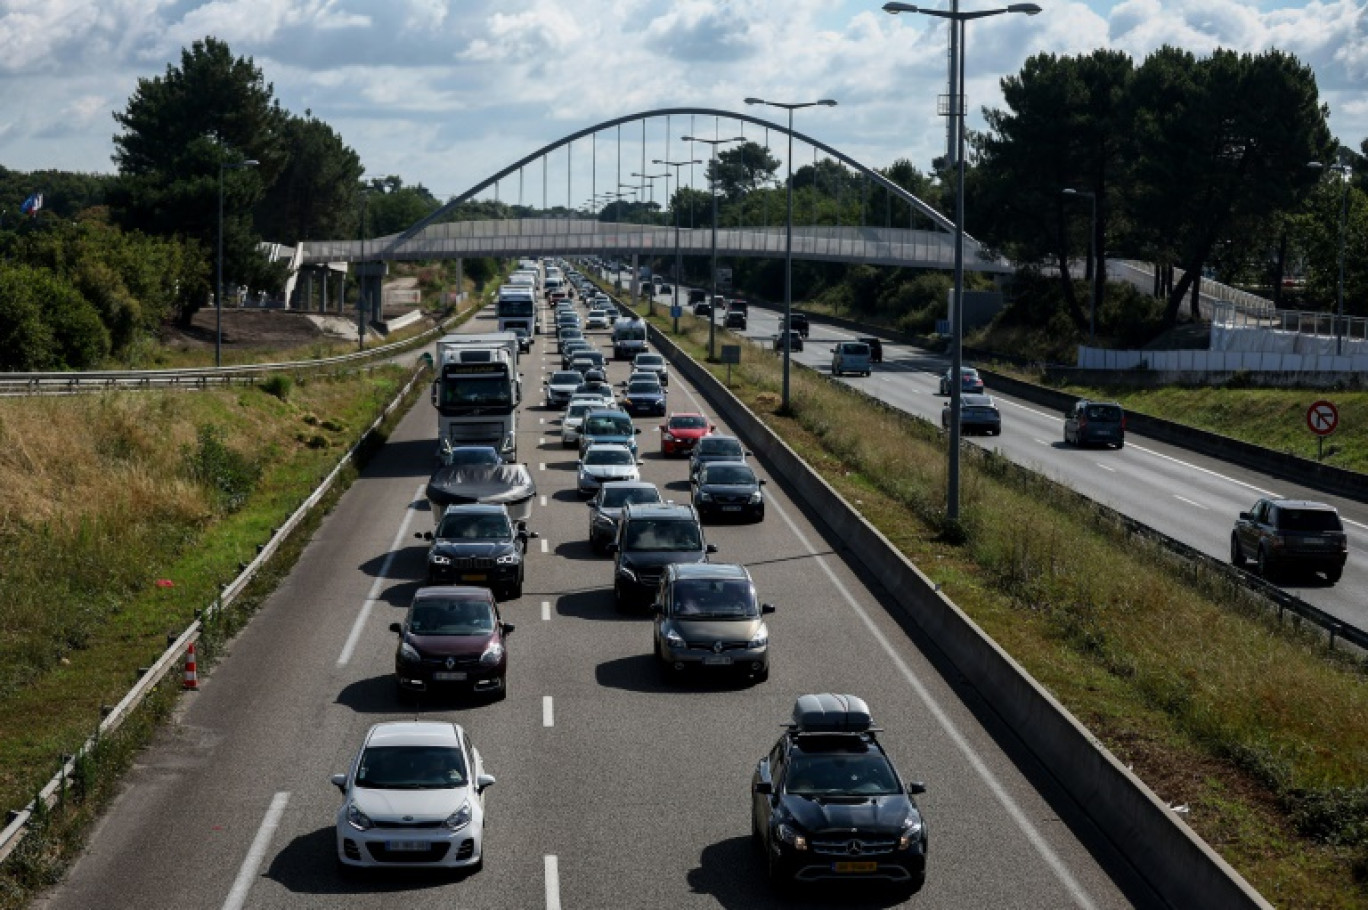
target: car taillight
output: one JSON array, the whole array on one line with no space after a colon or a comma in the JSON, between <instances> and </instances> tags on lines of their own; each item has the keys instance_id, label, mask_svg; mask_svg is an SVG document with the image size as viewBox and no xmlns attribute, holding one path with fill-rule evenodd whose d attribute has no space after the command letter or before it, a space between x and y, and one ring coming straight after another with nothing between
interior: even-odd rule
<instances>
[{"instance_id":1,"label":"car taillight","mask_svg":"<svg viewBox=\"0 0 1368 910\"><path fill-rule=\"evenodd\" d=\"M1121 422L1121 429L1124 431L1126 428L1126 418L1127 417L1123 416Z\"/></svg>"},{"instance_id":2,"label":"car taillight","mask_svg":"<svg viewBox=\"0 0 1368 910\"><path fill-rule=\"evenodd\" d=\"M1078 420L1078 426L1081 430L1087 426L1087 421L1086 417L1080 417Z\"/></svg>"}]
</instances>

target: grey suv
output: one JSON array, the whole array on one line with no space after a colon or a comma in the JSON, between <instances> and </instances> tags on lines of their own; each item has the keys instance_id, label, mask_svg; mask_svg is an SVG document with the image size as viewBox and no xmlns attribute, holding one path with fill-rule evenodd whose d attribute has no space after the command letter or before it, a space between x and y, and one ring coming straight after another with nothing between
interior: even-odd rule
<instances>
[{"instance_id":1,"label":"grey suv","mask_svg":"<svg viewBox=\"0 0 1368 910\"><path fill-rule=\"evenodd\" d=\"M1114 446L1119 449L1124 446L1125 416L1123 408L1117 402L1102 402L1080 399L1064 412L1063 441L1079 447L1098 444Z\"/></svg>"},{"instance_id":2,"label":"grey suv","mask_svg":"<svg viewBox=\"0 0 1368 910\"><path fill-rule=\"evenodd\" d=\"M1322 572L1331 585L1339 581L1347 558L1347 538L1337 510L1332 506L1316 502L1281 499L1260 499L1250 511L1240 513L1232 532L1230 543L1232 564L1241 568L1249 558L1255 560L1259 574L1268 578L1280 570L1297 568Z\"/></svg>"},{"instance_id":3,"label":"grey suv","mask_svg":"<svg viewBox=\"0 0 1368 910\"><path fill-rule=\"evenodd\" d=\"M708 555L717 551L716 546L705 542L702 526L696 511L691 505L629 504L624 506L619 519L616 538L605 548L614 558L614 592L617 608L623 610L636 603L648 603L654 598L666 566L677 563L700 563L708 561Z\"/></svg>"}]
</instances>

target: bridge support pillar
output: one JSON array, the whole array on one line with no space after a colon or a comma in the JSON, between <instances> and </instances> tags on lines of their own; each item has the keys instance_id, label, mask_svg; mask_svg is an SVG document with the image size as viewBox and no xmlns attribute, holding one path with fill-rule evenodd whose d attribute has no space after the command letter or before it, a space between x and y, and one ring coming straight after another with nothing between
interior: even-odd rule
<instances>
[{"instance_id":1,"label":"bridge support pillar","mask_svg":"<svg viewBox=\"0 0 1368 910\"><path fill-rule=\"evenodd\" d=\"M630 306L634 311L638 304L638 293L640 285L639 272L639 254L635 253L631 257L630 280Z\"/></svg>"}]
</instances>

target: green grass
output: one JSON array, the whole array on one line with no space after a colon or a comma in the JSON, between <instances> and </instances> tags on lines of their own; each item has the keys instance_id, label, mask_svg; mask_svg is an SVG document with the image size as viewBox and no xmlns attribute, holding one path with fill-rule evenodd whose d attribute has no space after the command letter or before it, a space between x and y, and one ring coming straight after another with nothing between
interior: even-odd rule
<instances>
[{"instance_id":1,"label":"green grass","mask_svg":"<svg viewBox=\"0 0 1368 910\"><path fill-rule=\"evenodd\" d=\"M743 346L743 363L732 370L732 390L876 525L1165 800L1192 807L1186 820L1269 898L1287 907L1355 907L1368 902L1364 876L1368 846L1368 689L1361 664L1341 654L1327 653L1322 637L1278 622L1241 588L1183 562L1154 545L1131 538L1111 518L1072 492L994 457L968 452L962 468L962 527L949 529L944 521L945 443L941 432L924 421L894 413L806 369L791 376L792 416L779 416L780 359L754 346ZM707 324L685 316L681 344L698 360L706 350ZM712 365L713 374L725 380L725 367Z\"/></svg>"}]
</instances>

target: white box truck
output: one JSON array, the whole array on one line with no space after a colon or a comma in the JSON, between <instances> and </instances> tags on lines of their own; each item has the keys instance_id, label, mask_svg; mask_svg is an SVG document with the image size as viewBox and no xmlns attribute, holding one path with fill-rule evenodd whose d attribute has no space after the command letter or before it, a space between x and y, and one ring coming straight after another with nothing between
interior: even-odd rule
<instances>
[{"instance_id":1,"label":"white box truck","mask_svg":"<svg viewBox=\"0 0 1368 910\"><path fill-rule=\"evenodd\" d=\"M521 399L521 378L518 372L518 340L513 332L488 333L447 335L437 342L436 375L432 388L432 402L439 415L439 451L443 441L449 445L491 445L508 462L516 459L516 409Z\"/></svg>"}]
</instances>

